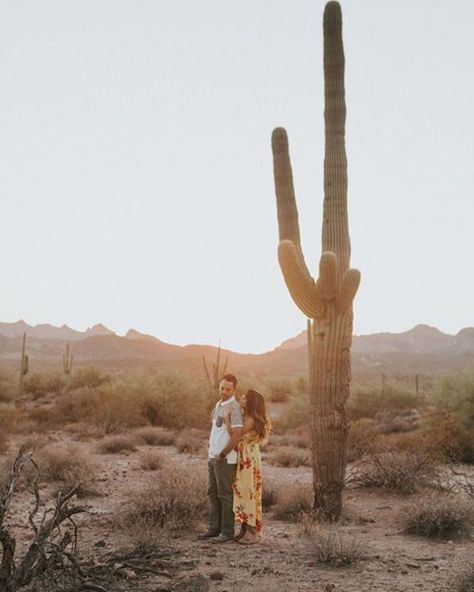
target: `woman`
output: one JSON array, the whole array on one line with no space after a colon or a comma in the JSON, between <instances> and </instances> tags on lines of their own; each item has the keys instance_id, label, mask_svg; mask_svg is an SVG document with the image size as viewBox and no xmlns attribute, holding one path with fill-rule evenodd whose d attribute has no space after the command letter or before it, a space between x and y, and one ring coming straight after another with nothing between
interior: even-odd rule
<instances>
[{"instance_id":1,"label":"woman","mask_svg":"<svg viewBox=\"0 0 474 592\"><path fill-rule=\"evenodd\" d=\"M264 397L258 391L248 390L241 398L239 402L243 412L243 420L242 436L237 447L238 456L236 476L233 487L234 493L233 508L236 520L241 524L240 531L236 538L237 542L243 544L252 544L257 542L262 528L262 476L261 467L260 444L266 443L270 429L270 422L267 416ZM230 433L230 418L226 416L226 424Z\"/></svg>"}]
</instances>

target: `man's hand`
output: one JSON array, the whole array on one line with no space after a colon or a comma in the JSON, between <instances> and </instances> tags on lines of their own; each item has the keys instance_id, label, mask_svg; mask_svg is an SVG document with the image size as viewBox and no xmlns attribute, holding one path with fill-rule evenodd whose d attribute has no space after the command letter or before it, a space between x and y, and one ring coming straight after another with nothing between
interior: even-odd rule
<instances>
[{"instance_id":1,"label":"man's hand","mask_svg":"<svg viewBox=\"0 0 474 592\"><path fill-rule=\"evenodd\" d=\"M232 434L226 446L224 447L219 455L219 458L224 459L230 451L232 451L237 445L241 437L242 431L242 427L238 426L240 427L235 427L231 428Z\"/></svg>"}]
</instances>

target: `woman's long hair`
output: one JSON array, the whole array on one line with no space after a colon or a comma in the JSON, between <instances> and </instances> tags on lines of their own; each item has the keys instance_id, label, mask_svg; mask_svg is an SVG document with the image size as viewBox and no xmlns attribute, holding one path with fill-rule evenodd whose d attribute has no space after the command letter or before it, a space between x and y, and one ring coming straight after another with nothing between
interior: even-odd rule
<instances>
[{"instance_id":1,"label":"woman's long hair","mask_svg":"<svg viewBox=\"0 0 474 592\"><path fill-rule=\"evenodd\" d=\"M246 412L255 421L255 430L261 442L265 443L267 442L271 427L271 423L266 411L265 399L261 393L250 388L245 394L246 402Z\"/></svg>"}]
</instances>

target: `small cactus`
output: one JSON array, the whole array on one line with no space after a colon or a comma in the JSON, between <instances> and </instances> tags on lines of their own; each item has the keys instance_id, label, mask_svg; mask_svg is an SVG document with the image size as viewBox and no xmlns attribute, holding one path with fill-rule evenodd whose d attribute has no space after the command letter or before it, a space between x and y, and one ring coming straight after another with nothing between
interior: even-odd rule
<instances>
[{"instance_id":1,"label":"small cactus","mask_svg":"<svg viewBox=\"0 0 474 592\"><path fill-rule=\"evenodd\" d=\"M73 356L70 352L70 347L68 342L66 345L66 350L64 354L63 355L63 369L66 376L67 381L70 382L71 378L73 363Z\"/></svg>"},{"instance_id":2,"label":"small cactus","mask_svg":"<svg viewBox=\"0 0 474 592\"><path fill-rule=\"evenodd\" d=\"M315 280L311 275L305 262L301 246L297 211L286 131L282 128L275 129L272 138L274 173L280 239L278 257L287 287L295 303L308 318L308 347L309 363L314 496L314 507L330 520L340 517L345 474L347 436L349 428L345 413L345 402L349 394L350 372L350 349L352 337L352 303L360 282L360 272L350 268L350 244L347 208L347 164L344 139L346 110L344 84L344 56L342 40L342 19L340 6L336 1L326 3L323 22L324 35L325 124L324 194L322 236L322 252L319 264L319 277Z\"/></svg>"},{"instance_id":3,"label":"small cactus","mask_svg":"<svg viewBox=\"0 0 474 592\"><path fill-rule=\"evenodd\" d=\"M22 351L20 363L19 386L20 393L22 393L24 389L24 378L27 374L29 369L29 358L26 354L26 333L23 333Z\"/></svg>"}]
</instances>

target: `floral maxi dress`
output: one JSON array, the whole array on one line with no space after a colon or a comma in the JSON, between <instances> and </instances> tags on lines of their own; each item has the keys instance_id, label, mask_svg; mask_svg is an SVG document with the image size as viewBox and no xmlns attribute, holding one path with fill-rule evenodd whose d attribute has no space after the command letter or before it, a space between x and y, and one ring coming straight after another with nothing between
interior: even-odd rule
<instances>
[{"instance_id":1,"label":"floral maxi dress","mask_svg":"<svg viewBox=\"0 0 474 592\"><path fill-rule=\"evenodd\" d=\"M260 446L260 440L256 433L253 431L243 435L239 443L237 449L238 455L236 477L233 486L234 493L233 502L233 507L236 521L247 524L255 528L258 534L262 529L262 480Z\"/></svg>"}]
</instances>

